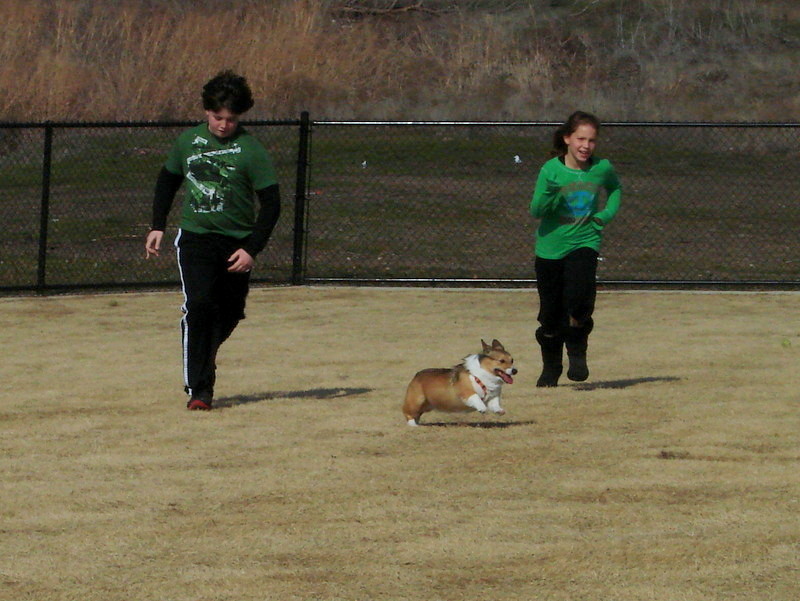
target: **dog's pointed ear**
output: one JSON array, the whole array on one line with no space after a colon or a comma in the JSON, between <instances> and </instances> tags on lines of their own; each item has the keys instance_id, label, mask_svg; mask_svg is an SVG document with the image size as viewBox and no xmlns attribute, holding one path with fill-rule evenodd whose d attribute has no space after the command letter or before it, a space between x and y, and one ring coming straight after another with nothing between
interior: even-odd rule
<instances>
[{"instance_id":1,"label":"dog's pointed ear","mask_svg":"<svg viewBox=\"0 0 800 601\"><path fill-rule=\"evenodd\" d=\"M493 339L491 348L495 350L504 351L505 351L504 347L503 346L497 339Z\"/></svg>"},{"instance_id":2,"label":"dog's pointed ear","mask_svg":"<svg viewBox=\"0 0 800 601\"><path fill-rule=\"evenodd\" d=\"M488 345L482 338L481 341L483 349L483 354L487 354L492 350L492 346Z\"/></svg>"}]
</instances>

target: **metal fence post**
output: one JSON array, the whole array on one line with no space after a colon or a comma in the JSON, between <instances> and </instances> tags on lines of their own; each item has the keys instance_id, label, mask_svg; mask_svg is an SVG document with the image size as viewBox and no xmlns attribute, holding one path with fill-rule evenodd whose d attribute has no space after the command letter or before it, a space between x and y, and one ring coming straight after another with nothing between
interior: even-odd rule
<instances>
[{"instance_id":1,"label":"metal fence post","mask_svg":"<svg viewBox=\"0 0 800 601\"><path fill-rule=\"evenodd\" d=\"M302 284L304 279L304 263L306 231L305 214L307 194L306 190L308 161L309 157L310 125L309 112L304 110L301 114L299 136L295 194L294 240L293 248L292 269L292 285Z\"/></svg>"},{"instance_id":2,"label":"metal fence post","mask_svg":"<svg viewBox=\"0 0 800 601\"><path fill-rule=\"evenodd\" d=\"M44 142L42 168L42 182L39 231L38 261L37 274L37 291L42 292L46 285L46 273L47 243L49 220L49 208L53 128L51 124L46 124L44 131Z\"/></svg>"}]
</instances>

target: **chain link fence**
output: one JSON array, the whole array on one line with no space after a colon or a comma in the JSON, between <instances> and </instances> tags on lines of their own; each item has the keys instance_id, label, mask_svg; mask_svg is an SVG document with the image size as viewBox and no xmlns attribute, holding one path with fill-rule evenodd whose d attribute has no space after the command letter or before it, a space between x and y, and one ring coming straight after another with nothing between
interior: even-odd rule
<instances>
[{"instance_id":1,"label":"chain link fence","mask_svg":"<svg viewBox=\"0 0 800 601\"><path fill-rule=\"evenodd\" d=\"M268 283L312 283L329 282L401 284L534 285L533 246L536 223L527 211L539 167L547 158L555 123L356 122L310 121L305 113L299 120L245 124L271 150L281 184L283 207L280 223L258 263L254 281ZM623 202L616 219L606 228L598 277L601 283L800 287L800 252L796 232L800 217L800 169L794 165L799 124L610 123L603 126L597 155L610 157L623 181ZM166 252L157 260L144 260L143 239L149 227L152 192L157 173L178 132L193 123L46 124L0 124L0 218L6 229L0 245L0 292L96 287L140 287L178 283L174 253ZM176 201L167 238L172 240L179 207Z\"/></svg>"},{"instance_id":2,"label":"chain link fence","mask_svg":"<svg viewBox=\"0 0 800 601\"><path fill-rule=\"evenodd\" d=\"M177 283L176 254L165 249L157 260L145 260L143 241L151 222L153 192L157 175L179 132L195 123L176 122L156 124L86 124L0 125L0 217L6 228L0 244L0 290L11 291L90 287L138 287ZM247 125L270 150L281 182L292 182L296 169L298 153L297 122ZM265 281L287 281L292 275L293 204L284 205L284 214L259 264L260 278ZM165 242L174 240L182 196L180 192L171 211Z\"/></svg>"}]
</instances>

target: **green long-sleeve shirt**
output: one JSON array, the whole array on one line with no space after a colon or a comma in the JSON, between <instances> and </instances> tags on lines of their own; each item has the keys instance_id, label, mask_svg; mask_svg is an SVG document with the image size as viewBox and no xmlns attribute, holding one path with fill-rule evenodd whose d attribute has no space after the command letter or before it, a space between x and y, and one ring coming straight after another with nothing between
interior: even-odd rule
<instances>
[{"instance_id":1,"label":"green long-sleeve shirt","mask_svg":"<svg viewBox=\"0 0 800 601\"><path fill-rule=\"evenodd\" d=\"M536 235L535 255L545 259L561 259L576 248L589 247L599 252L603 229L614 217L619 209L621 198L621 184L611 163L605 159L592 159L591 165L587 170L571 169L565 165L559 156L546 162L539 173L530 208L533 217L541 219ZM606 190L607 196L604 208L599 211L599 197L602 189ZM600 220L602 224L595 222L594 218Z\"/></svg>"}]
</instances>

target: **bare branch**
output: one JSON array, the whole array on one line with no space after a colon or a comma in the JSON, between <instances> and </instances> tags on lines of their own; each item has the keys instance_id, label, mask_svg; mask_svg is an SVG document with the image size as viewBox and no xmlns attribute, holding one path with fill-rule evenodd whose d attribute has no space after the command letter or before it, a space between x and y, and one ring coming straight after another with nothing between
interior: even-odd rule
<instances>
[{"instance_id":1,"label":"bare branch","mask_svg":"<svg viewBox=\"0 0 800 601\"><path fill-rule=\"evenodd\" d=\"M400 0L392 0L383 7L375 6L373 2L372 5L365 5L361 3L355 3L349 2L335 8L336 11L342 14L354 16L386 15L399 14L411 12L422 12L430 14L439 14L440 11L428 8L423 4L423 0L417 0L412 2Z\"/></svg>"}]
</instances>

